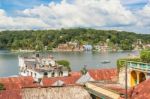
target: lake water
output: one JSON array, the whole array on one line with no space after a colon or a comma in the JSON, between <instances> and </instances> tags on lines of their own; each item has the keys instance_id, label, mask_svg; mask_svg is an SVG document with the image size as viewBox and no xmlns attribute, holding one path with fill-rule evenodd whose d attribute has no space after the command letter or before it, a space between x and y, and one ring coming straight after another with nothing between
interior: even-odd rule
<instances>
[{"instance_id":1,"label":"lake water","mask_svg":"<svg viewBox=\"0 0 150 99\"><path fill-rule=\"evenodd\" d=\"M57 60L68 60L70 62L71 68L74 71L78 71L85 65L87 65L87 68L112 68L116 67L116 60L120 58L127 57L129 54L136 53L132 51L133 52L115 52L107 53L91 52L48 52ZM16 75L18 74L18 53L14 53L7 51L0 51L0 77L2 77ZM100 63L105 60L110 60L110 63L104 64Z\"/></svg>"}]
</instances>

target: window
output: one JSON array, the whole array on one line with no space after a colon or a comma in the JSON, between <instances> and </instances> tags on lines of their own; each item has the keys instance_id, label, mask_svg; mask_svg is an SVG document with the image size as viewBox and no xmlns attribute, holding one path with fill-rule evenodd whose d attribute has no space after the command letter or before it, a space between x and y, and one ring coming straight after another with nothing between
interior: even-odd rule
<instances>
[{"instance_id":1,"label":"window","mask_svg":"<svg viewBox=\"0 0 150 99\"><path fill-rule=\"evenodd\" d=\"M63 71L60 71L59 74L59 76L63 76Z\"/></svg>"},{"instance_id":2,"label":"window","mask_svg":"<svg viewBox=\"0 0 150 99\"><path fill-rule=\"evenodd\" d=\"M35 76L36 78L36 74L35 72Z\"/></svg>"},{"instance_id":3,"label":"window","mask_svg":"<svg viewBox=\"0 0 150 99\"><path fill-rule=\"evenodd\" d=\"M53 71L51 75L53 78L55 75L55 73Z\"/></svg>"},{"instance_id":4,"label":"window","mask_svg":"<svg viewBox=\"0 0 150 99\"><path fill-rule=\"evenodd\" d=\"M44 72L44 77L47 77L48 75L48 73L46 72Z\"/></svg>"}]
</instances>

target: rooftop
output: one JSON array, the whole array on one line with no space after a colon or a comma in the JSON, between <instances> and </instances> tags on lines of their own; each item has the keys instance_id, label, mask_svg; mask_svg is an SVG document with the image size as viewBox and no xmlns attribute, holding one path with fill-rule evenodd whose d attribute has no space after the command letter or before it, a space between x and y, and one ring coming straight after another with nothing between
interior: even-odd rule
<instances>
[{"instance_id":1,"label":"rooftop","mask_svg":"<svg viewBox=\"0 0 150 99\"><path fill-rule=\"evenodd\" d=\"M87 89L89 92L90 93L91 93L99 97L102 97L103 96L108 99L117 99L122 98L124 99L125 97L125 91L126 93L124 86L122 86L118 83L116 82L108 81L104 80L106 81L95 81L89 82L85 84ZM132 93L132 87L130 90L130 87L127 91L128 95L128 97L130 97Z\"/></svg>"},{"instance_id":2,"label":"rooftop","mask_svg":"<svg viewBox=\"0 0 150 99\"><path fill-rule=\"evenodd\" d=\"M4 84L4 86L6 90L21 89L23 87L34 87L38 86L35 82L34 84L34 79L33 78L28 76L26 77L21 76L19 77L14 77L0 78L0 83Z\"/></svg>"},{"instance_id":3,"label":"rooftop","mask_svg":"<svg viewBox=\"0 0 150 99\"><path fill-rule=\"evenodd\" d=\"M39 92L41 90L37 88L46 88L42 91L40 92L44 92L48 90L49 90L49 86L50 88L55 86L56 87L61 86L65 87L70 86L77 86L81 85L76 83L78 79L79 79L83 76L80 71L78 72L70 72L70 76L66 77L57 77L43 78L41 83L43 84L41 85L38 83L34 82L34 80L33 78L29 76L25 77L21 76L17 77L14 77L0 78L0 83L4 84L4 88L5 86L6 90L0 92L0 98L1 99L1 97L8 97L8 98L5 99L10 99L11 95L18 98L13 98L15 99L21 99L22 91L27 88L29 90L31 87L31 92L34 92L36 88ZM117 75L117 70L115 69L96 69L98 70L90 69L92 70L88 70L89 75L95 80L110 80ZM85 99L92 99L90 98L82 98ZM37 95L39 95L35 93L35 97ZM28 92L25 93L28 95ZM31 99L29 98L24 98L27 99ZM71 99L69 98L64 98L67 99ZM33 97L31 95L31 94L29 96ZM44 93L43 93L44 95L46 94ZM78 99L80 98L75 98ZM33 88L34 90L32 90ZM70 94L72 94L71 92ZM34 95L33 93L32 95ZM82 99L81 97L80 99ZM78 91L77 92L78 94Z\"/></svg>"},{"instance_id":4,"label":"rooftop","mask_svg":"<svg viewBox=\"0 0 150 99\"><path fill-rule=\"evenodd\" d=\"M0 99L4 99L5 96L5 99L40 99L38 98L43 99L70 99L71 96L71 99L91 99L91 96L90 95L83 87L79 86L68 86L64 87L55 87L39 88L26 88L15 90L9 90L0 92Z\"/></svg>"},{"instance_id":5,"label":"rooftop","mask_svg":"<svg viewBox=\"0 0 150 99\"><path fill-rule=\"evenodd\" d=\"M149 99L150 95L150 79L146 80L141 83L133 88L133 90L131 98L134 99Z\"/></svg>"}]
</instances>

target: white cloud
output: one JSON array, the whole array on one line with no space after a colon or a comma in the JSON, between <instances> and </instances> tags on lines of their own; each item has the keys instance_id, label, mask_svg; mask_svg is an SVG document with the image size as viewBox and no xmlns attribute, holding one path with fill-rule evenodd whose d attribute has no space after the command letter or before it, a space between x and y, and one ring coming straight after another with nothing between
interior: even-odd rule
<instances>
[{"instance_id":1,"label":"white cloud","mask_svg":"<svg viewBox=\"0 0 150 99\"><path fill-rule=\"evenodd\" d=\"M127 25L132 24L136 21L134 17L130 11L125 9L121 4L119 0L78 0L74 1L71 3L69 3L65 0L63 0L60 4L56 4L53 2L46 6L41 5L41 6L33 8L34 9L27 9L23 11L23 14L29 17L37 17L39 18L50 25L51 26L55 26L56 28L65 27L74 27L78 26L93 27L97 27L109 25L109 26L118 25Z\"/></svg>"},{"instance_id":2,"label":"white cloud","mask_svg":"<svg viewBox=\"0 0 150 99\"><path fill-rule=\"evenodd\" d=\"M28 29L43 28L48 28L48 25L44 23L44 22L37 18L33 18L19 17L11 17L7 16L4 10L0 9L0 30L10 30L21 29L19 30L24 29Z\"/></svg>"},{"instance_id":3,"label":"white cloud","mask_svg":"<svg viewBox=\"0 0 150 99\"><path fill-rule=\"evenodd\" d=\"M148 3L145 7L137 12L136 15L138 18L138 20L137 25L140 26L145 27L149 27L150 29L150 3Z\"/></svg>"},{"instance_id":4,"label":"white cloud","mask_svg":"<svg viewBox=\"0 0 150 99\"><path fill-rule=\"evenodd\" d=\"M150 18L150 6L148 5L143 8L143 9L136 12L132 12L132 10L129 10L124 7L121 1L123 0L63 0L59 3L50 2L49 6L43 5L35 7L30 9L26 9L22 11L19 11L20 16L14 17L7 16L4 10L0 10L0 29L31 29L35 28L40 29L57 28L74 27L93 27L97 28L104 27L110 28L121 29L119 28L126 30L126 28L132 31L132 30L136 31L135 29L139 30L138 26L142 30L144 30L144 26L148 27L149 26L150 26L148 19ZM136 3L130 0L127 0L126 4L127 3L129 4ZM136 2L141 2L141 0L136 0ZM129 28L129 27L133 27L134 29Z\"/></svg>"}]
</instances>

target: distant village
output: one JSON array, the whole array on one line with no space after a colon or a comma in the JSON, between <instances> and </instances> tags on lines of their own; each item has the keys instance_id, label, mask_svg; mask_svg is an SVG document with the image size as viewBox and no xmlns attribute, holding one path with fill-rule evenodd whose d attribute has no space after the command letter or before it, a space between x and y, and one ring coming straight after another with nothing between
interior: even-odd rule
<instances>
[{"instance_id":1,"label":"distant village","mask_svg":"<svg viewBox=\"0 0 150 99\"><path fill-rule=\"evenodd\" d=\"M122 51L122 49L120 49L117 45L117 44L114 46L113 47L109 45L109 41L110 42L108 38L106 41L106 42L101 43L97 45L86 44L80 45L79 43L75 42L68 42L63 44L59 44L58 47L53 49L53 51L92 51L105 52L109 52ZM136 42L132 44L133 50L139 50L146 49L150 48L150 44L143 44L141 40L142 39L137 39L137 42Z\"/></svg>"}]
</instances>

